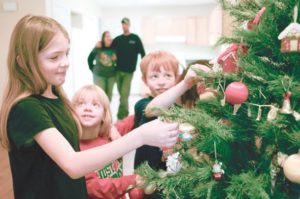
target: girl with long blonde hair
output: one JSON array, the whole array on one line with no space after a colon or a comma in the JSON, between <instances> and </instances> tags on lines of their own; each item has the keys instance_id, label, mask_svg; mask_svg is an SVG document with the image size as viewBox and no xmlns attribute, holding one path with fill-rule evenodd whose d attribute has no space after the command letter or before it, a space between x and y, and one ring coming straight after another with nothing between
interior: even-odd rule
<instances>
[{"instance_id":1,"label":"girl with long blonde hair","mask_svg":"<svg viewBox=\"0 0 300 199\"><path fill-rule=\"evenodd\" d=\"M167 124L157 120L132 131L123 137L105 145L83 151L79 151L79 136L81 132L80 123L69 101L63 92L61 87L64 82L69 65L68 55L70 43L69 36L63 27L56 20L43 16L28 15L19 20L14 29L11 37L8 55L8 81L0 111L0 134L1 144L8 150L12 174L15 199L39 198L48 199L52 198L68 199L87 198L86 188L83 176L86 174L102 167L132 150L145 144L156 146L170 146L176 142L178 135L178 124Z\"/></svg>"}]
</instances>

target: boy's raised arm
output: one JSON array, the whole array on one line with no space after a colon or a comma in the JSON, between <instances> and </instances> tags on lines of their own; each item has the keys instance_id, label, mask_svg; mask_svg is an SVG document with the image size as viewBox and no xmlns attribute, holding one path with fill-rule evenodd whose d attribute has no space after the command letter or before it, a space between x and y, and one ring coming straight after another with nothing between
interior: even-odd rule
<instances>
[{"instance_id":1,"label":"boy's raised arm","mask_svg":"<svg viewBox=\"0 0 300 199\"><path fill-rule=\"evenodd\" d=\"M176 100L195 84L201 80L201 78L194 72L193 68L203 70L201 71L207 72L211 72L211 69L205 65L195 64L196 65L192 65L185 76L183 80L176 85L164 92L154 98L147 106L145 110L145 115L148 117L154 117L159 115L160 114L158 109L156 108L163 109L167 108L176 102Z\"/></svg>"}]
</instances>

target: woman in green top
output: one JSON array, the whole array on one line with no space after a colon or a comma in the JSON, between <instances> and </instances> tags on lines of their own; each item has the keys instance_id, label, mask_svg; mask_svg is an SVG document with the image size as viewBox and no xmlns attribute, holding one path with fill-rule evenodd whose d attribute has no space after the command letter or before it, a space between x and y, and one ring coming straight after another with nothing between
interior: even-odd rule
<instances>
[{"instance_id":1,"label":"woman in green top","mask_svg":"<svg viewBox=\"0 0 300 199\"><path fill-rule=\"evenodd\" d=\"M52 199L87 199L86 187L83 176L104 166L127 153L145 144L156 146L170 146L176 142L178 135L178 124L167 124L158 120L135 129L121 138L108 144L83 151L79 151L79 136L81 132L81 128L70 102L63 93L62 88L69 65L68 55L70 44L69 36L63 27L56 20L43 16L26 15L17 23L12 33L8 55L8 84L5 91L0 109L0 144L8 150L13 180L13 186L15 199L31 199L35 198Z\"/></svg>"},{"instance_id":2,"label":"woman in green top","mask_svg":"<svg viewBox=\"0 0 300 199\"><path fill-rule=\"evenodd\" d=\"M102 35L101 41L96 46L90 53L88 57L88 63L89 67L93 74L93 79L95 84L99 86L104 90L108 97L111 102L113 87L115 83L116 65L116 59L117 59L116 55L115 50L111 47L112 41L111 35L109 31L105 31Z\"/></svg>"}]
</instances>

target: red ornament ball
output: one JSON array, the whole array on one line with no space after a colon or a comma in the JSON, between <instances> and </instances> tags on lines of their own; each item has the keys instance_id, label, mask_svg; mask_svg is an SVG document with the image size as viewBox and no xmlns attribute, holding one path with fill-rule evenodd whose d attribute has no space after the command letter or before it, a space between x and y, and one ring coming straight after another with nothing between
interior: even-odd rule
<instances>
[{"instance_id":1,"label":"red ornament ball","mask_svg":"<svg viewBox=\"0 0 300 199\"><path fill-rule=\"evenodd\" d=\"M217 173L213 173L212 176L214 180L219 181L222 179L223 175L223 173L219 172Z\"/></svg>"},{"instance_id":2,"label":"red ornament ball","mask_svg":"<svg viewBox=\"0 0 300 199\"><path fill-rule=\"evenodd\" d=\"M144 196L144 190L141 188L134 188L130 190L128 194L129 194L129 198L132 199L142 199Z\"/></svg>"},{"instance_id":3,"label":"red ornament ball","mask_svg":"<svg viewBox=\"0 0 300 199\"><path fill-rule=\"evenodd\" d=\"M248 97L248 87L244 84L240 82L232 82L226 87L225 92L225 97L228 102L232 104L240 104L246 101Z\"/></svg>"}]
</instances>

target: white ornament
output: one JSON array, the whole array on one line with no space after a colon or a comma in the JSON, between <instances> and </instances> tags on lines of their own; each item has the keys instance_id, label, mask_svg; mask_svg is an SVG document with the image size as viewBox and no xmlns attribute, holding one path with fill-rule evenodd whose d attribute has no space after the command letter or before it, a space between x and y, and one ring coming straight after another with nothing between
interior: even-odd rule
<instances>
[{"instance_id":1,"label":"white ornament","mask_svg":"<svg viewBox=\"0 0 300 199\"><path fill-rule=\"evenodd\" d=\"M180 171L181 167L180 158L180 154L181 153L177 152L167 157L166 165L167 167L167 172L170 173L175 174Z\"/></svg>"},{"instance_id":2,"label":"white ornament","mask_svg":"<svg viewBox=\"0 0 300 199\"><path fill-rule=\"evenodd\" d=\"M191 140L193 136L192 135L195 131L195 127L191 125L188 123L183 123L179 125L179 131L181 132L180 134L180 138L184 141L189 141Z\"/></svg>"},{"instance_id":3,"label":"white ornament","mask_svg":"<svg viewBox=\"0 0 300 199\"><path fill-rule=\"evenodd\" d=\"M213 166L212 172L215 173L220 173L224 174L226 172L220 167L222 167L222 163L221 162L219 163L215 163Z\"/></svg>"},{"instance_id":4,"label":"white ornament","mask_svg":"<svg viewBox=\"0 0 300 199\"><path fill-rule=\"evenodd\" d=\"M191 140L192 139L192 135L188 132L183 132L181 133L180 134L180 138L184 141L186 142Z\"/></svg>"},{"instance_id":5,"label":"white ornament","mask_svg":"<svg viewBox=\"0 0 300 199\"><path fill-rule=\"evenodd\" d=\"M214 59L209 61L210 64L213 64L212 71L216 73L221 72L223 71L222 67L217 61L217 59L218 57Z\"/></svg>"},{"instance_id":6,"label":"white ornament","mask_svg":"<svg viewBox=\"0 0 300 199\"><path fill-rule=\"evenodd\" d=\"M180 124L179 125L179 131L183 132L187 132L192 133L195 131L195 127L188 123L182 123Z\"/></svg>"},{"instance_id":7,"label":"white ornament","mask_svg":"<svg viewBox=\"0 0 300 199\"><path fill-rule=\"evenodd\" d=\"M300 121L300 114L298 112L294 111L293 112L293 116L294 116L296 121Z\"/></svg>"}]
</instances>

